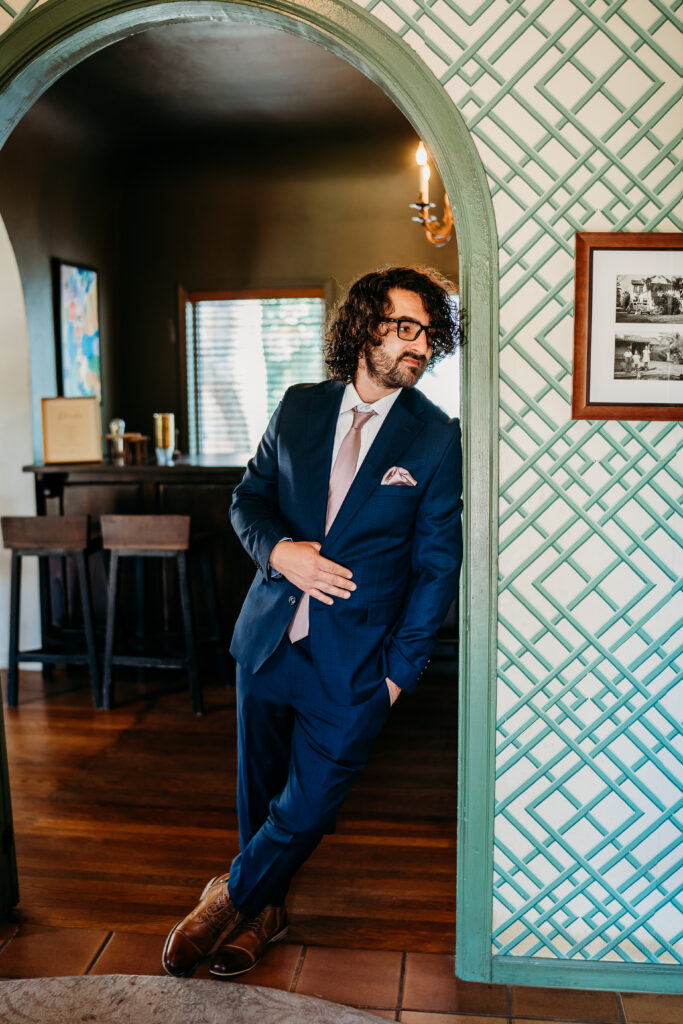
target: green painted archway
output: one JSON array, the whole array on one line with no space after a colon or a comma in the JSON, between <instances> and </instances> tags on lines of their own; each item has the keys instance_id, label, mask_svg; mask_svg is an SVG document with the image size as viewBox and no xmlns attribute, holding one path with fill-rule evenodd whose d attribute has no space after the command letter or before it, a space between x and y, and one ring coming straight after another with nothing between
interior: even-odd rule
<instances>
[{"instance_id":1,"label":"green painted archway","mask_svg":"<svg viewBox=\"0 0 683 1024\"><path fill-rule=\"evenodd\" d=\"M498 398L498 296L497 242L493 210L484 170L471 136L451 99L427 67L400 38L349 0L261 0L241 3L230 0L90 0L53 0L9 28L0 39L0 147L26 111L53 82L81 60L112 43L151 27L186 21L254 22L309 39L347 61L377 84L403 112L433 153L452 205L459 247L461 302L467 316L468 338L463 361L463 436L465 463L465 550L462 599L459 735L457 975L467 979L490 980L493 829L493 750L495 721Z\"/></svg>"}]
</instances>

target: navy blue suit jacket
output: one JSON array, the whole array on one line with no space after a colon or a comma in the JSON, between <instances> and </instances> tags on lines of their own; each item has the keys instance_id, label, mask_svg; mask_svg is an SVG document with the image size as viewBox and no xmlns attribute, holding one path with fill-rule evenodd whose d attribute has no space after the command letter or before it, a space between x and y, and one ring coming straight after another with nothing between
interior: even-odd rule
<instances>
[{"instance_id":1,"label":"navy blue suit jacket","mask_svg":"<svg viewBox=\"0 0 683 1024\"><path fill-rule=\"evenodd\" d=\"M336 598L332 606L310 599L310 651L324 687L339 704L355 704L365 700L387 675L403 690L413 690L428 661L438 629L456 593L462 554L461 521L461 427L417 390L402 389L360 467L327 536L324 527L335 430L344 387L339 381L290 387L276 411L259 446L233 496L230 520L258 570L235 626L230 653L248 672L256 672L279 645L302 592L284 578L272 578L267 564L273 547L283 538L320 541L322 555L350 569L357 587L348 599ZM395 465L408 469L418 486L381 485L385 472Z\"/></svg>"}]
</instances>

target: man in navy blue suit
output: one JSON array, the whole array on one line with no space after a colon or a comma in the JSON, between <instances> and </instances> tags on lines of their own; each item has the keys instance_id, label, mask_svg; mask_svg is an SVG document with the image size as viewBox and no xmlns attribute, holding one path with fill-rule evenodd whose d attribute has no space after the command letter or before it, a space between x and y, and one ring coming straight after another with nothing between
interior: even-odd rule
<instances>
[{"instance_id":1,"label":"man in navy blue suit","mask_svg":"<svg viewBox=\"0 0 683 1024\"><path fill-rule=\"evenodd\" d=\"M163 954L164 969L176 976L190 975L210 955L212 975L227 978L253 968L268 944L284 936L287 928L285 897L293 875L335 823L342 802L369 757L371 747L399 694L412 691L425 669L440 625L456 593L461 559L461 450L459 425L413 388L428 365L455 349L459 333L446 282L432 271L393 268L366 275L352 286L327 334L326 363L332 379L313 385L297 385L286 392L232 499L231 523L258 569L235 627L231 650L237 662L239 852L228 871L209 881L196 908L170 933Z\"/></svg>"}]
</instances>

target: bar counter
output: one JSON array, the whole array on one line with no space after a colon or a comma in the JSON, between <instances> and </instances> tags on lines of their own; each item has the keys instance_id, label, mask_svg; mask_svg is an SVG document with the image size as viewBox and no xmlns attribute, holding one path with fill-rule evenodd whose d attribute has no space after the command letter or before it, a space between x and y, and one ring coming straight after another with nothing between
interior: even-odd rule
<instances>
[{"instance_id":1,"label":"bar counter","mask_svg":"<svg viewBox=\"0 0 683 1024\"><path fill-rule=\"evenodd\" d=\"M40 463L24 466L23 470L41 477L52 477L67 476L83 480L97 480L120 481L124 479L147 480L153 479L170 480L181 477L194 479L214 475L224 478L226 474L234 474L240 479L250 455L243 453L209 455L185 455L178 457L172 466L158 465L154 463L136 465L132 464L116 465L106 460L98 462L62 463L46 464Z\"/></svg>"},{"instance_id":2,"label":"bar counter","mask_svg":"<svg viewBox=\"0 0 683 1024\"><path fill-rule=\"evenodd\" d=\"M228 638L254 572L254 567L239 543L231 527L228 514L233 488L241 480L249 455L234 454L179 457L172 466L99 463L37 464L25 466L23 471L34 474L37 515L65 515L88 514L95 529L101 514L186 514L191 516L193 534L203 536L211 546L222 626ZM58 559L41 560L41 604L43 619L43 632L75 624L80 616L74 601L73 587ZM96 620L103 623L106 615L106 569L103 555L97 552L91 559L91 579ZM164 621L173 603L173 580L164 588ZM197 578L192 580L196 608L201 608L201 581ZM122 605L133 605L132 582L127 582Z\"/></svg>"}]
</instances>

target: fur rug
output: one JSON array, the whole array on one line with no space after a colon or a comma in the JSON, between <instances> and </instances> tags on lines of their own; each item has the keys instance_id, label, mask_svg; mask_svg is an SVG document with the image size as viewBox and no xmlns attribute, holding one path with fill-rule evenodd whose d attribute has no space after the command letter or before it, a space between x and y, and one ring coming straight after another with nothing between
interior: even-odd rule
<instances>
[{"instance_id":1,"label":"fur rug","mask_svg":"<svg viewBox=\"0 0 683 1024\"><path fill-rule=\"evenodd\" d=\"M146 976L104 975L91 976L0 981L0 1020L5 1024L368 1024L379 1019L368 1013L305 996L257 986L230 984L217 985L215 981Z\"/></svg>"}]
</instances>

